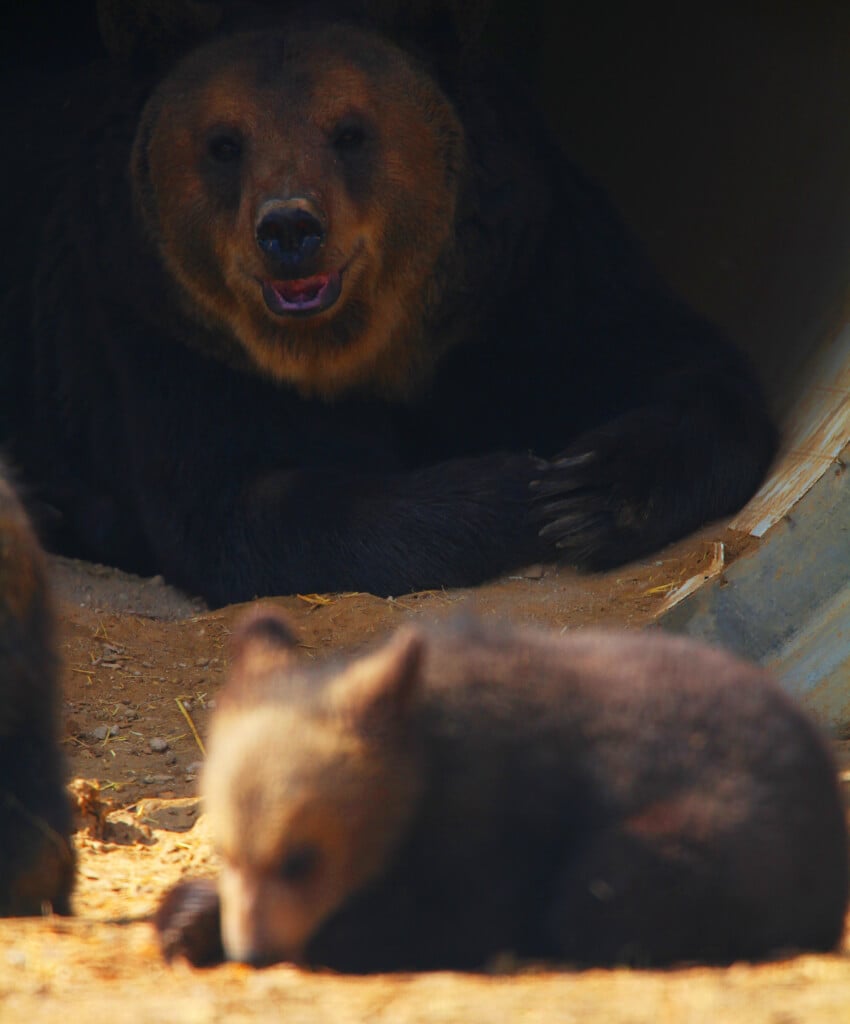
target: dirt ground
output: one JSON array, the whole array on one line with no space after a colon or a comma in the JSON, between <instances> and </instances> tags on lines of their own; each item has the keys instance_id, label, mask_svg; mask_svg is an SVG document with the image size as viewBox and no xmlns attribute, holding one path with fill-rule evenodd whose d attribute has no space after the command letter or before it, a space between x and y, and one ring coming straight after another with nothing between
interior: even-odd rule
<instances>
[{"instance_id":1,"label":"dirt ground","mask_svg":"<svg viewBox=\"0 0 850 1024\"><path fill-rule=\"evenodd\" d=\"M240 607L209 611L155 579L142 580L97 566L55 558L53 576L61 620L66 746L72 785L80 806L79 867L74 919L0 920L0 1022L55 1022L60 1014L117 1022L262 1021L281 1018L291 1022L463 1022L467 1024L600 1021L610 1024L717 1022L721 1024L785 1024L850 1021L850 940L838 955L797 957L781 963L716 970L693 968L664 972L607 971L569 972L525 966L482 975L430 974L351 979L282 966L257 971L234 964L203 972L161 963L147 917L165 888L184 874L214 874L215 857L196 795L204 734L227 664L227 639ZM706 571L724 541L727 563L746 545L718 524L642 563L591 578L562 569L536 567L478 589L420 593L386 601L366 594L306 595L278 600L298 625L303 657L315 658L368 645L409 617L439 618L461 609L561 629L603 622L637 629L651 623L675 588ZM845 746L838 749L843 768L850 764Z\"/></svg>"}]
</instances>

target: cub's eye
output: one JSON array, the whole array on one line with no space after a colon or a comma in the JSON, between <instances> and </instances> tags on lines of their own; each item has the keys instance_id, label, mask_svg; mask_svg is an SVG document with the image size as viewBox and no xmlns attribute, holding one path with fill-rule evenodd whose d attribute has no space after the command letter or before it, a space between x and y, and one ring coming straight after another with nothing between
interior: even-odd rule
<instances>
[{"instance_id":1,"label":"cub's eye","mask_svg":"<svg viewBox=\"0 0 850 1024\"><path fill-rule=\"evenodd\" d=\"M351 154L362 148L367 138L365 128L358 122L344 122L337 127L332 136L332 144L335 150L342 155Z\"/></svg>"},{"instance_id":2,"label":"cub's eye","mask_svg":"<svg viewBox=\"0 0 850 1024\"><path fill-rule=\"evenodd\" d=\"M279 874L282 879L287 882L297 883L305 881L313 874L319 865L320 857L319 849L313 845L306 844L294 848L286 855L279 869Z\"/></svg>"},{"instance_id":3,"label":"cub's eye","mask_svg":"<svg viewBox=\"0 0 850 1024\"><path fill-rule=\"evenodd\" d=\"M241 138L234 133L226 133L220 132L212 135L208 141L208 154L216 163L233 163L239 160L242 154L243 146Z\"/></svg>"}]
</instances>

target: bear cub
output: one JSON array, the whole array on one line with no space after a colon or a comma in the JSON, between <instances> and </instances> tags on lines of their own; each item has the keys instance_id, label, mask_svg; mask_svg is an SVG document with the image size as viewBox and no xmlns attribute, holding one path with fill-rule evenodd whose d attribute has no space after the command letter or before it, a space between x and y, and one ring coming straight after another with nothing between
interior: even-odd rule
<instances>
[{"instance_id":1,"label":"bear cub","mask_svg":"<svg viewBox=\"0 0 850 1024\"><path fill-rule=\"evenodd\" d=\"M46 585L44 560L35 536L5 472L0 463L0 916L38 915L48 906L56 913L69 914L75 859L70 842L71 809L64 785L64 767L59 745L59 686L52 611Z\"/></svg>"},{"instance_id":2,"label":"bear cub","mask_svg":"<svg viewBox=\"0 0 850 1024\"><path fill-rule=\"evenodd\" d=\"M30 115L14 168L0 298L9 334L0 356L0 386L8 386L12 448L39 502L60 514L52 543L65 552L142 572L155 572L216 604L281 593L360 589L382 594L475 583L530 562L560 558L593 570L633 559L741 506L758 486L773 454L775 434L752 370L720 331L669 293L600 191L563 157L513 78L476 49L409 52L370 26L310 21L302 12L253 30L223 32L151 79L95 76Z\"/></svg>"},{"instance_id":3,"label":"bear cub","mask_svg":"<svg viewBox=\"0 0 850 1024\"><path fill-rule=\"evenodd\" d=\"M660 633L632 634L589 630L565 636L465 622L437 629L407 626L371 654L328 667L305 664L294 656L296 640L278 611L255 609L238 631L232 670L212 726L202 792L223 862L219 881L183 881L164 897L155 919L164 953L202 964L225 958L259 964L283 960L353 972L482 967L500 952L585 965L654 965L764 958L787 950L831 950L841 937L848 890L847 837L834 762L817 728L763 671L720 651Z\"/></svg>"}]
</instances>

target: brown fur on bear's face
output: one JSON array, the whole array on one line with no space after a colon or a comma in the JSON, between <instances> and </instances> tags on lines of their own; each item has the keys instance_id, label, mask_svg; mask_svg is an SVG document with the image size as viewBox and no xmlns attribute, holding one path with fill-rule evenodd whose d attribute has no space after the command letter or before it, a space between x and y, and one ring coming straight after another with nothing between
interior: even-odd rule
<instances>
[{"instance_id":1,"label":"brown fur on bear's face","mask_svg":"<svg viewBox=\"0 0 850 1024\"><path fill-rule=\"evenodd\" d=\"M464 158L462 129L447 99L428 76L385 40L344 26L318 30L275 34L245 33L211 45L191 55L163 82L146 107L136 139L132 168L137 207L167 271L180 285L193 313L214 328L225 328L264 374L295 384L303 393L330 396L352 387L392 394L410 392L439 353L422 344L423 319L437 298L450 257L459 179ZM296 266L281 265L262 245L266 224L289 214L313 226L312 248Z\"/></svg>"}]
</instances>

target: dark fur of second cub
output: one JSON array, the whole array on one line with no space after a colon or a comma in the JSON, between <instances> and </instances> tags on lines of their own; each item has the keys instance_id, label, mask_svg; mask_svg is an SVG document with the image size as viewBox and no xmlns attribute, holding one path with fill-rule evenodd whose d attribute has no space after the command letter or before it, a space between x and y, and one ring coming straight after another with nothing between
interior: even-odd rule
<instances>
[{"instance_id":1,"label":"dark fur of second cub","mask_svg":"<svg viewBox=\"0 0 850 1024\"><path fill-rule=\"evenodd\" d=\"M69 913L75 861L70 841L71 810L64 786L64 766L59 744L59 686L52 607L47 590L44 556L0 461L0 916L38 915L48 906L58 913Z\"/></svg>"}]
</instances>

